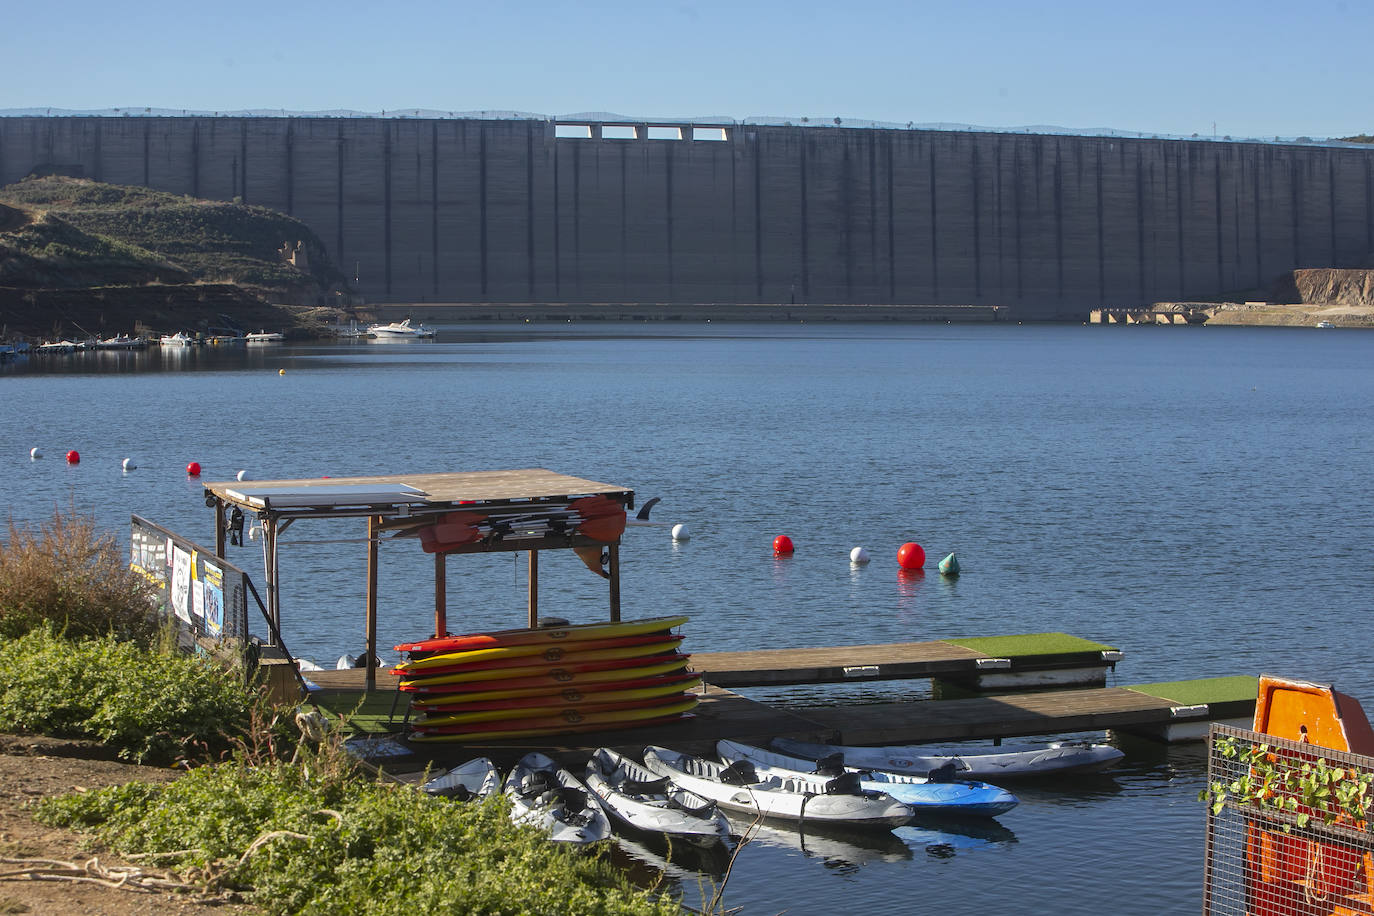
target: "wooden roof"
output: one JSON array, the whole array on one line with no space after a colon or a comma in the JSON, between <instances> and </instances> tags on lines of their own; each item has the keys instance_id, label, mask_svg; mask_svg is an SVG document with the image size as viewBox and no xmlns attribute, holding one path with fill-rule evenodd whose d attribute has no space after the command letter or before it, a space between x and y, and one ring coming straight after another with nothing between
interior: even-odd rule
<instances>
[{"instance_id":1,"label":"wooden roof","mask_svg":"<svg viewBox=\"0 0 1374 916\"><path fill-rule=\"evenodd\" d=\"M205 492L225 502L253 510L288 514L357 515L361 509L372 515L408 514L411 510L462 504L484 509L543 502L554 502L582 496L604 495L633 508L633 489L578 478L539 468L511 470L402 474L362 477L206 482Z\"/></svg>"}]
</instances>

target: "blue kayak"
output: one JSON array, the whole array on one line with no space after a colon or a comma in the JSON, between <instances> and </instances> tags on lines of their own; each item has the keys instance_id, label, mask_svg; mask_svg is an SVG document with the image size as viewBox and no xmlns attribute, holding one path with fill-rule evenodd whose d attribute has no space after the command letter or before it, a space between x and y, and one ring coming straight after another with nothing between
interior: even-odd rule
<instances>
[{"instance_id":1,"label":"blue kayak","mask_svg":"<svg viewBox=\"0 0 1374 916\"><path fill-rule=\"evenodd\" d=\"M1008 791L988 783L973 781L934 781L926 777L872 770L858 770L851 767L843 770L857 779L862 790L883 792L912 807L917 814L928 814L994 817L1010 810L1018 804L1018 799ZM727 763L742 761L751 763L761 778L801 773L814 776L819 771L817 761L793 757L773 751L721 739L717 744L717 754Z\"/></svg>"}]
</instances>

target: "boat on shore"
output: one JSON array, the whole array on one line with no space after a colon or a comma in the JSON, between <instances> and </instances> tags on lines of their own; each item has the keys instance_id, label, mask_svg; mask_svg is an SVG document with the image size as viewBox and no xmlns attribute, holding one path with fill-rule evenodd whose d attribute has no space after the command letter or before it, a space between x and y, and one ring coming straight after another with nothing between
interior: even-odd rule
<instances>
[{"instance_id":1,"label":"boat on shore","mask_svg":"<svg viewBox=\"0 0 1374 916\"><path fill-rule=\"evenodd\" d=\"M548 832L553 841L584 846L610 837L610 824L598 798L570 773L551 758L539 752L531 752L522 757L506 778L503 789L511 804L511 818L514 822L536 826Z\"/></svg>"},{"instance_id":2,"label":"boat on shore","mask_svg":"<svg viewBox=\"0 0 1374 916\"><path fill-rule=\"evenodd\" d=\"M1109 745L1083 742L1055 742L1037 749L979 754L961 754L914 746L862 747L814 743L776 737L772 742L773 748L786 754L810 760L818 760L839 754L845 767L923 776L947 767L955 779L992 779L998 781L1100 771L1116 765L1124 756L1123 752Z\"/></svg>"},{"instance_id":3,"label":"boat on shore","mask_svg":"<svg viewBox=\"0 0 1374 916\"><path fill-rule=\"evenodd\" d=\"M1325 320L1321 320L1314 326L1320 329L1330 329L1336 327L1332 322Z\"/></svg>"},{"instance_id":4,"label":"boat on shore","mask_svg":"<svg viewBox=\"0 0 1374 916\"><path fill-rule=\"evenodd\" d=\"M420 788L428 794L464 800L485 798L501 792L501 778L493 760L484 757L474 759L428 779Z\"/></svg>"},{"instance_id":5,"label":"boat on shore","mask_svg":"<svg viewBox=\"0 0 1374 916\"><path fill-rule=\"evenodd\" d=\"M860 789L873 792L883 792L908 805L919 815L994 817L1009 811L1019 803L1016 797L1002 788L979 781L936 780L927 777L873 770L857 770L826 760L816 762L727 740L717 741L717 754L726 762L749 761L761 776L819 775L832 780L850 773L856 777Z\"/></svg>"},{"instance_id":6,"label":"boat on shore","mask_svg":"<svg viewBox=\"0 0 1374 916\"><path fill-rule=\"evenodd\" d=\"M379 339L408 339L431 338L435 336L435 331L421 324L412 326L411 319L407 318L399 322L393 322L385 324L378 323L370 325L367 330L371 337Z\"/></svg>"}]
</instances>

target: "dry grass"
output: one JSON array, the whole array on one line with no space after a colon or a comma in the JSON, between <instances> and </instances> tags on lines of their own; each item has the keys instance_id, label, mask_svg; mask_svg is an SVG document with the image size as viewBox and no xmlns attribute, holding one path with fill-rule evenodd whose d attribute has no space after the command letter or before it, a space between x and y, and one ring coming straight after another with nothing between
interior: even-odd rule
<instances>
[{"instance_id":1,"label":"dry grass","mask_svg":"<svg viewBox=\"0 0 1374 916\"><path fill-rule=\"evenodd\" d=\"M92 517L55 511L51 521L34 530L9 523L7 539L0 546L0 636L16 637L49 622L72 638L110 634L146 645L155 641L159 630L147 583L129 568L127 558L112 534L99 532Z\"/></svg>"}]
</instances>

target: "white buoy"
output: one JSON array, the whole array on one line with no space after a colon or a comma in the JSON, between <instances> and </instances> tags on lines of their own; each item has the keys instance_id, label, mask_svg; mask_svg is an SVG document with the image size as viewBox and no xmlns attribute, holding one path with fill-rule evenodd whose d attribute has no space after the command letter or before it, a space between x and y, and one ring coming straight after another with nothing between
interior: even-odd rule
<instances>
[{"instance_id":1,"label":"white buoy","mask_svg":"<svg viewBox=\"0 0 1374 916\"><path fill-rule=\"evenodd\" d=\"M125 471L135 470L137 467L136 463L130 458L124 458L121 463L121 468Z\"/></svg>"},{"instance_id":2,"label":"white buoy","mask_svg":"<svg viewBox=\"0 0 1374 916\"><path fill-rule=\"evenodd\" d=\"M236 475L236 480L240 481L244 481L249 479L246 470L239 470Z\"/></svg>"},{"instance_id":3,"label":"white buoy","mask_svg":"<svg viewBox=\"0 0 1374 916\"><path fill-rule=\"evenodd\" d=\"M850 553L850 560L853 565L862 565L870 562L870 555L866 548L859 546L853 548Z\"/></svg>"},{"instance_id":4,"label":"white buoy","mask_svg":"<svg viewBox=\"0 0 1374 916\"><path fill-rule=\"evenodd\" d=\"M685 541L690 540L690 532L685 524L675 524L671 530L672 539L676 541Z\"/></svg>"},{"instance_id":5,"label":"white buoy","mask_svg":"<svg viewBox=\"0 0 1374 916\"><path fill-rule=\"evenodd\" d=\"M31 449L29 454L32 461L41 458L43 454L40 449L35 447Z\"/></svg>"}]
</instances>

